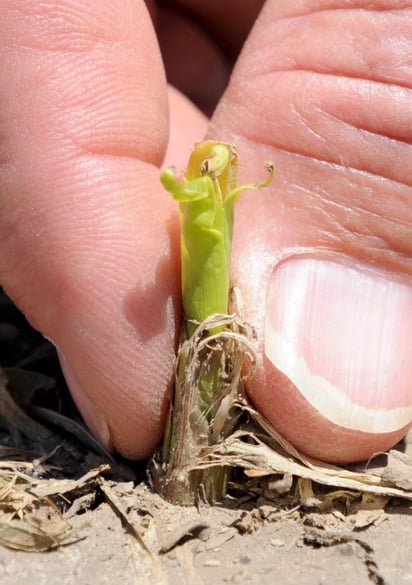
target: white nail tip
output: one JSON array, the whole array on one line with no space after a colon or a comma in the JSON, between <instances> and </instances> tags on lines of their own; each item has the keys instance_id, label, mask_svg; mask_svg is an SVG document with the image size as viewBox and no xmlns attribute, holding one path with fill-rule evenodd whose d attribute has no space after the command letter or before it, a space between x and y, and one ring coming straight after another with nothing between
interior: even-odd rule
<instances>
[{"instance_id":1,"label":"white nail tip","mask_svg":"<svg viewBox=\"0 0 412 585\"><path fill-rule=\"evenodd\" d=\"M334 423L347 428L374 433L389 433L400 429L412 422L412 288L409 284L393 279L389 273L380 273L365 266L350 267L346 264L323 259L295 257L278 264L272 275L267 298L265 332L265 353L272 363L289 378L313 407Z\"/></svg>"},{"instance_id":2,"label":"white nail tip","mask_svg":"<svg viewBox=\"0 0 412 585\"><path fill-rule=\"evenodd\" d=\"M332 423L350 429L373 433L387 433L399 430L412 421L412 406L392 409L372 409L352 402L344 392L319 375L311 373L303 359L296 356L291 345L286 342L279 333L272 331L266 335L265 351L267 356L280 371L287 376L311 405Z\"/></svg>"}]
</instances>

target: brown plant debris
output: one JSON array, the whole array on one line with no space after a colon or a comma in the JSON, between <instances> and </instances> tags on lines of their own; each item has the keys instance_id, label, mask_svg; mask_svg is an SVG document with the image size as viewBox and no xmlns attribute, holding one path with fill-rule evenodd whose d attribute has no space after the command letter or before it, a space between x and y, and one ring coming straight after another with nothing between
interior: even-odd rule
<instances>
[{"instance_id":1,"label":"brown plant debris","mask_svg":"<svg viewBox=\"0 0 412 585\"><path fill-rule=\"evenodd\" d=\"M102 466L86 474L77 480L59 480L42 479L29 474L27 468L19 462L3 462L0 471L0 544L12 549L28 551L45 551L64 543L73 533L72 528L55 501L54 496L60 498L74 492L84 490L86 486L95 481L97 476L109 467ZM47 470L43 468L36 468L36 474L45 474Z\"/></svg>"}]
</instances>

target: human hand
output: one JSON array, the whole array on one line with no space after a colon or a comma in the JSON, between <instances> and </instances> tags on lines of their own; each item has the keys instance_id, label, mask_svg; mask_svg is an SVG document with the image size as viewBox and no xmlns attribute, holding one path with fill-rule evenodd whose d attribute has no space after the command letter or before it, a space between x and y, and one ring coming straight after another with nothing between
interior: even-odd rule
<instances>
[{"instance_id":1,"label":"human hand","mask_svg":"<svg viewBox=\"0 0 412 585\"><path fill-rule=\"evenodd\" d=\"M273 159L279 172L270 190L243 196L237 208L232 280L242 290L247 320L256 327L261 360L248 392L257 406L299 449L333 461L355 460L387 447L401 437L412 419L411 360L412 335L411 140L411 84L412 6L382 0L378 10L367 10L364 3L326 5L318 0L300 5L268 0L237 64L229 88L221 100L208 129L209 138L237 143L240 151L241 180L261 178L262 160ZM1 82L1 155L0 278L5 287L33 324L58 346L69 386L89 426L106 446L132 458L148 456L161 437L179 327L178 228L175 205L160 186L158 166L163 163L168 140L167 87L154 31L143 2L100 1L99 10L67 0L48 4L4 1L0 9ZM183 166L190 143L203 137L206 121L186 100L172 91L168 161ZM230 37L237 31L225 9L220 19L208 21ZM177 4L204 9L203 19L224 2L181 2ZM227 62L216 51L216 93Z\"/></svg>"}]
</instances>

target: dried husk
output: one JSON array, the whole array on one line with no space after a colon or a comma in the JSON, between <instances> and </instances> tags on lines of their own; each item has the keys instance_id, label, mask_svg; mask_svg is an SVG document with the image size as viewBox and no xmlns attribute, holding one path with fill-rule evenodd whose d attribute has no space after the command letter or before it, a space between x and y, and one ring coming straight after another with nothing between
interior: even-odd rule
<instances>
[{"instance_id":1,"label":"dried husk","mask_svg":"<svg viewBox=\"0 0 412 585\"><path fill-rule=\"evenodd\" d=\"M386 464L378 468L366 464L364 470L333 465L308 457L301 453L276 431L264 417L253 408L243 390L244 377L253 375L255 356L251 330L236 313L232 315L213 315L200 324L192 338L182 343L177 360L174 397L162 460L157 460L152 468L157 489L166 499L177 504L190 505L202 500L213 504L226 494L230 467L243 468L247 477L261 477L277 474L304 479L333 489L350 490L357 494L367 493L389 498L394 497L412 500L412 458L392 449L388 454ZM221 361L220 372L221 388L213 402L208 419L203 411L198 386L208 364L216 365L215 356ZM224 327L222 332L208 336L209 332L217 327Z\"/></svg>"}]
</instances>

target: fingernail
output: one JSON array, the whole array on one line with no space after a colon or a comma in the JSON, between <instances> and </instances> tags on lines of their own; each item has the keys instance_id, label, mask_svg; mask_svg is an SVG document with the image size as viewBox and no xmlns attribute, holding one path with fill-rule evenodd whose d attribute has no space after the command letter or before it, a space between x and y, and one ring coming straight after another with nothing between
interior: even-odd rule
<instances>
[{"instance_id":1,"label":"fingernail","mask_svg":"<svg viewBox=\"0 0 412 585\"><path fill-rule=\"evenodd\" d=\"M70 390L71 394L89 429L102 445L109 451L113 451L113 446L108 425L103 415L94 403L90 399L81 387L68 362L62 353L58 349L58 354L63 373L67 384Z\"/></svg>"},{"instance_id":2,"label":"fingernail","mask_svg":"<svg viewBox=\"0 0 412 585\"><path fill-rule=\"evenodd\" d=\"M267 299L265 330L265 353L269 360L290 379L306 399L320 412L331 421L347 428L376 433L392 432L412 422L412 287L389 274L358 265L354 267L340 262L322 259L295 257L284 261L276 267L271 277Z\"/></svg>"}]
</instances>

